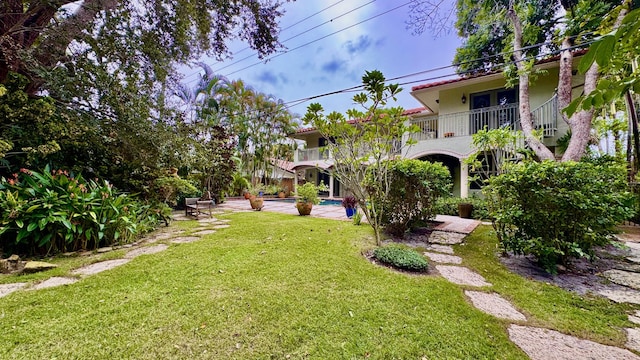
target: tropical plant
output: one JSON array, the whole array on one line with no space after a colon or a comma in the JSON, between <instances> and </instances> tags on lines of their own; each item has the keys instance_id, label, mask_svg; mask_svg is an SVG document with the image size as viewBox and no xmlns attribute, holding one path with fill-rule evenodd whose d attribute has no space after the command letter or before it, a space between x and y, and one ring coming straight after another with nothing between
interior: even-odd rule
<instances>
[{"instance_id":1,"label":"tropical plant","mask_svg":"<svg viewBox=\"0 0 640 360\"><path fill-rule=\"evenodd\" d=\"M347 118L336 111L324 116L322 105L315 103L310 105L303 119L305 123L314 126L325 139L331 139L327 145L335 161L333 175L360 201L360 207L374 230L376 242L380 245L382 228L383 210L378 207L379 201L387 197L391 189L388 160L402 153L403 149L415 143L412 139L401 141L405 134L417 131L417 126L406 124L402 107L384 108L389 100L395 100L401 89L397 84L386 85L384 75L379 71L367 71L362 78L364 91L353 97L354 102L362 107L364 111L353 109L347 111ZM367 186L367 184L376 184L376 186Z\"/></svg>"},{"instance_id":2,"label":"tropical plant","mask_svg":"<svg viewBox=\"0 0 640 360\"><path fill-rule=\"evenodd\" d=\"M357 199L352 195L348 195L342 198L341 204L344 208L351 209L356 208L358 203Z\"/></svg>"},{"instance_id":3,"label":"tropical plant","mask_svg":"<svg viewBox=\"0 0 640 360\"><path fill-rule=\"evenodd\" d=\"M13 251L29 253L50 253L83 249L91 249L116 243L124 243L131 242L137 234L155 228L161 219L167 220L166 206L148 205L136 200L131 196L116 192L112 185L105 181L86 181L80 176L74 176L65 171L51 171L47 167L41 173L24 169L8 179L0 178L0 247L7 251Z\"/></svg>"},{"instance_id":4,"label":"tropical plant","mask_svg":"<svg viewBox=\"0 0 640 360\"><path fill-rule=\"evenodd\" d=\"M297 202L306 203L311 203L315 205L319 204L321 200L318 195L318 191L326 191L327 187L324 183L320 183L320 185L316 185L310 182L308 182L296 188Z\"/></svg>"}]
</instances>

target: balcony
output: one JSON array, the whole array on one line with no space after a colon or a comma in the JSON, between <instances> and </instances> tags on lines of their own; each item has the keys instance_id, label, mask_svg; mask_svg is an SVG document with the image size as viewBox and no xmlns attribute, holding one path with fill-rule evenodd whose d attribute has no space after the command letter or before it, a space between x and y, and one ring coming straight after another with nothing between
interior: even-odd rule
<instances>
[{"instance_id":1,"label":"balcony","mask_svg":"<svg viewBox=\"0 0 640 360\"><path fill-rule=\"evenodd\" d=\"M295 162L308 161L314 161L325 160L330 159L330 152L324 147L318 147L316 148L298 149L295 155Z\"/></svg>"},{"instance_id":2,"label":"balcony","mask_svg":"<svg viewBox=\"0 0 640 360\"><path fill-rule=\"evenodd\" d=\"M508 128L515 130L520 130L519 103L482 108L464 112L429 116L413 120L412 123L418 126L419 131L410 137L418 141L466 136L470 136L485 128L489 129ZM535 129L542 129L544 137L552 137L555 133L558 115L557 97L555 96L532 111Z\"/></svg>"}]
</instances>

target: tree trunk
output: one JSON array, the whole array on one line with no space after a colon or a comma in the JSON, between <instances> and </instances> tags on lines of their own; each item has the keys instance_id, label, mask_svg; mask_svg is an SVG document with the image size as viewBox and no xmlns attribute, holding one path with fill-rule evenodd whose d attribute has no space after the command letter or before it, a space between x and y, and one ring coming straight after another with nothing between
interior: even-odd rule
<instances>
[{"instance_id":1,"label":"tree trunk","mask_svg":"<svg viewBox=\"0 0 640 360\"><path fill-rule=\"evenodd\" d=\"M588 110L582 110L575 113L572 117L567 120L572 134L567 149L563 155L562 161L579 161L585 154L590 137L593 115L593 109ZM584 95L590 94L596 87L599 76L599 67L595 61L585 75L584 91ZM564 71L572 72L570 67Z\"/></svg>"},{"instance_id":2,"label":"tree trunk","mask_svg":"<svg viewBox=\"0 0 640 360\"><path fill-rule=\"evenodd\" d=\"M533 134L534 130L533 121L530 107L529 90L529 74L523 63L522 42L522 24L512 5L511 5L507 15L511 21L514 27L514 51L513 55L519 75L519 108L521 128L525 136L525 140L540 160L555 160L554 154Z\"/></svg>"}]
</instances>

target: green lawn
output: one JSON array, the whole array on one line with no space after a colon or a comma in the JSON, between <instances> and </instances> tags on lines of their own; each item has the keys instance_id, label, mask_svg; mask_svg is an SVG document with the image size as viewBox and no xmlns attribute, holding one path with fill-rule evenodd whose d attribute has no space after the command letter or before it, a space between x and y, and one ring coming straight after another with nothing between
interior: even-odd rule
<instances>
[{"instance_id":1,"label":"green lawn","mask_svg":"<svg viewBox=\"0 0 640 360\"><path fill-rule=\"evenodd\" d=\"M261 212L231 214L232 226L191 244L173 245L162 253L137 258L122 267L86 278L73 285L32 292L18 292L0 299L0 359L227 359L300 359L368 358L373 359L518 359L526 357L507 337L506 323L474 309L465 299L461 288L435 276L410 276L371 264L360 254L373 244L371 228L336 221ZM522 307L537 325L572 330L591 338L604 337L617 344L622 335L614 330L600 329L589 330L589 326L618 326L624 323L624 308L617 306L599 309L605 302L577 299L553 287L533 288L531 282L506 274L490 257L472 257L469 266L483 266L497 272L496 277L483 273L501 292ZM563 300L553 316L546 315L550 301ZM478 237L489 237L481 231L463 251L470 251L478 246ZM585 311L573 310L571 301L585 307ZM192 222L174 226L194 227Z\"/></svg>"}]
</instances>

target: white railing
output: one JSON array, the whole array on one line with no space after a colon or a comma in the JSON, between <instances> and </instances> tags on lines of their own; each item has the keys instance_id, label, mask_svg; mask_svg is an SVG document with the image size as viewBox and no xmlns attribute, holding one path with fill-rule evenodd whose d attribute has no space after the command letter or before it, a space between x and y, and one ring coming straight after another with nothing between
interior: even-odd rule
<instances>
[{"instance_id":1,"label":"white railing","mask_svg":"<svg viewBox=\"0 0 640 360\"><path fill-rule=\"evenodd\" d=\"M327 151L324 147L317 148L297 149L297 161L312 161L325 160L330 158L328 149Z\"/></svg>"},{"instance_id":2,"label":"white railing","mask_svg":"<svg viewBox=\"0 0 640 360\"><path fill-rule=\"evenodd\" d=\"M485 128L489 129L508 128L515 130L520 130L519 107L518 103L489 107L462 112L424 117L412 120L413 124L418 126L419 131L411 135L412 138L419 141L472 135ZM532 113L535 129L543 129L545 137L553 136L556 130L558 115L557 97L555 96L531 112Z\"/></svg>"},{"instance_id":3,"label":"white railing","mask_svg":"<svg viewBox=\"0 0 640 360\"><path fill-rule=\"evenodd\" d=\"M551 99L532 111L532 116L535 128L538 129L542 129L544 137L553 137L557 129L557 120L559 116L559 112L557 99L557 95L554 95Z\"/></svg>"}]
</instances>

